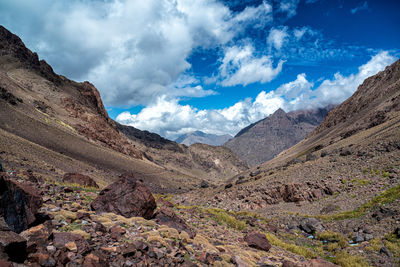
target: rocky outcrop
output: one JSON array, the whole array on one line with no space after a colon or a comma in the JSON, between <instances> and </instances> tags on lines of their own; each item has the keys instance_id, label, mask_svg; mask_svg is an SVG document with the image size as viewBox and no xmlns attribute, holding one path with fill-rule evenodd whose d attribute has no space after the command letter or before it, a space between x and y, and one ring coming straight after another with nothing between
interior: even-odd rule
<instances>
[{"instance_id":1,"label":"rocky outcrop","mask_svg":"<svg viewBox=\"0 0 400 267\"><path fill-rule=\"evenodd\" d=\"M4 217L6 222L12 231L19 233L28 228L28 226L35 222L38 210L42 205L42 199L36 189L31 186L17 182L7 178L7 177L4 173L0 173L0 216Z\"/></svg>"},{"instance_id":2,"label":"rocky outcrop","mask_svg":"<svg viewBox=\"0 0 400 267\"><path fill-rule=\"evenodd\" d=\"M271 245L270 243L264 234L256 232L255 232L247 234L244 238L244 241L251 247L253 247L260 250L269 251L271 247Z\"/></svg>"},{"instance_id":3,"label":"rocky outcrop","mask_svg":"<svg viewBox=\"0 0 400 267\"><path fill-rule=\"evenodd\" d=\"M125 174L119 180L111 184L100 192L99 196L91 203L91 207L96 213L111 212L127 217L140 216L150 220L153 216L153 213L156 208L156 203L154 198L146 186L141 182L133 177L133 175Z\"/></svg>"},{"instance_id":4,"label":"rocky outcrop","mask_svg":"<svg viewBox=\"0 0 400 267\"><path fill-rule=\"evenodd\" d=\"M27 254L26 249L27 241L22 237L9 229L9 228L5 222L3 217L0 217L0 259L9 260L14 262L18 262L23 263L26 258ZM2 263L0 262L0 266L3 266Z\"/></svg>"},{"instance_id":5,"label":"rocky outcrop","mask_svg":"<svg viewBox=\"0 0 400 267\"><path fill-rule=\"evenodd\" d=\"M163 206L163 207L159 209L155 215L155 219L157 223L162 225L166 225L169 227L174 228L180 232L184 231L189 234L190 237L193 238L195 237L196 233L190 226L188 226L184 220L177 216L175 212L170 208L166 206Z\"/></svg>"},{"instance_id":6,"label":"rocky outcrop","mask_svg":"<svg viewBox=\"0 0 400 267\"><path fill-rule=\"evenodd\" d=\"M63 177L63 182L80 184L81 185L89 187L92 187L99 188L99 187L95 181L90 177L89 176L78 173L65 173Z\"/></svg>"},{"instance_id":7,"label":"rocky outcrop","mask_svg":"<svg viewBox=\"0 0 400 267\"><path fill-rule=\"evenodd\" d=\"M325 195L331 195L334 193L334 189L328 185L324 185L317 183L313 184L311 183L303 184L291 183L287 183L273 187L265 192L264 200L269 204L274 204L278 203L282 201L287 202L314 201L319 199Z\"/></svg>"},{"instance_id":8,"label":"rocky outcrop","mask_svg":"<svg viewBox=\"0 0 400 267\"><path fill-rule=\"evenodd\" d=\"M8 31L7 29L0 25L0 38L1 56L7 56L12 57L18 59L20 63L24 64L26 68L32 69L34 70L50 81L58 85L62 83L62 78L56 74L54 72L50 65L44 60L39 60L37 53L32 52L28 49L25 46L21 39L17 36Z\"/></svg>"}]
</instances>

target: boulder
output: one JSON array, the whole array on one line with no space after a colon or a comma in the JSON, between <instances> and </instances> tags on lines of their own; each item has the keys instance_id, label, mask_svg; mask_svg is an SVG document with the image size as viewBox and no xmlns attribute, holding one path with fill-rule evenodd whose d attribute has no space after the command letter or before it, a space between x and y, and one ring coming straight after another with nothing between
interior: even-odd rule
<instances>
[{"instance_id":1,"label":"boulder","mask_svg":"<svg viewBox=\"0 0 400 267\"><path fill-rule=\"evenodd\" d=\"M264 234L256 232L254 232L247 234L244 238L244 240L249 246L260 250L269 251L271 247L271 245L270 243Z\"/></svg>"},{"instance_id":2,"label":"boulder","mask_svg":"<svg viewBox=\"0 0 400 267\"><path fill-rule=\"evenodd\" d=\"M155 215L155 219L158 224L165 225L171 228L173 228L179 231L180 232L184 231L189 234L190 237L193 238L195 237L196 233L191 227L187 225L185 221L177 215L176 214L171 208L164 206L157 211Z\"/></svg>"},{"instance_id":3,"label":"boulder","mask_svg":"<svg viewBox=\"0 0 400 267\"><path fill-rule=\"evenodd\" d=\"M153 213L156 208L156 203L154 197L145 185L131 175L123 175L119 180L111 184L100 192L99 196L91 203L91 209L98 213L110 212L121 215L128 218L140 216L150 220L153 216Z\"/></svg>"},{"instance_id":4,"label":"boulder","mask_svg":"<svg viewBox=\"0 0 400 267\"><path fill-rule=\"evenodd\" d=\"M26 248L27 240L22 237L16 233L10 230L3 217L0 217L0 258L4 258L3 259L21 263L25 261L27 255Z\"/></svg>"},{"instance_id":5,"label":"boulder","mask_svg":"<svg viewBox=\"0 0 400 267\"><path fill-rule=\"evenodd\" d=\"M307 218L302 220L299 227L304 231L309 234L313 234L318 231L323 231L323 227L321 223L321 222L314 218Z\"/></svg>"},{"instance_id":6,"label":"boulder","mask_svg":"<svg viewBox=\"0 0 400 267\"><path fill-rule=\"evenodd\" d=\"M88 242L80 235L78 234L74 234L66 232L57 232L59 233L54 233L54 237L53 242L55 247L61 249L65 247L69 249L73 246L76 248L76 252L80 254L84 254L90 250Z\"/></svg>"},{"instance_id":7,"label":"boulder","mask_svg":"<svg viewBox=\"0 0 400 267\"><path fill-rule=\"evenodd\" d=\"M19 183L8 178L4 173L0 173L0 216L4 217L6 222L12 231L19 233L26 229L35 222L38 211L42 204L42 199L38 191L34 188L26 184Z\"/></svg>"},{"instance_id":8,"label":"boulder","mask_svg":"<svg viewBox=\"0 0 400 267\"><path fill-rule=\"evenodd\" d=\"M29 253L36 252L37 248L40 247L46 247L49 241L50 237L51 236L53 227L50 221L45 222L47 223L37 225L37 226L32 227L20 233L20 237L21 236L27 240L27 249Z\"/></svg>"},{"instance_id":9,"label":"boulder","mask_svg":"<svg viewBox=\"0 0 400 267\"><path fill-rule=\"evenodd\" d=\"M95 181L90 177L89 176L78 173L66 173L63 177L63 182L70 183L74 183L79 184L83 186L99 188L99 187Z\"/></svg>"}]
</instances>

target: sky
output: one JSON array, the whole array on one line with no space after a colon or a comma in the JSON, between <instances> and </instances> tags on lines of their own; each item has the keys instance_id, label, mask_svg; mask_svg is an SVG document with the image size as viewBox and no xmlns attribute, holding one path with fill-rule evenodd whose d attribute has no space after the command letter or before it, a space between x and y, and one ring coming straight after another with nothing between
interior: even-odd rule
<instances>
[{"instance_id":1,"label":"sky","mask_svg":"<svg viewBox=\"0 0 400 267\"><path fill-rule=\"evenodd\" d=\"M338 104L351 96L364 79L381 71L400 57L400 0L355 1L349 0L287 0L281 1L227 0L65 0L0 0L0 24L19 36L29 48L50 64L57 73L78 81L91 81L99 91L110 117L121 123L156 133L173 140L182 134L198 130L208 133L233 135L246 126L264 118L280 108L286 111L323 107L329 104Z\"/></svg>"}]
</instances>

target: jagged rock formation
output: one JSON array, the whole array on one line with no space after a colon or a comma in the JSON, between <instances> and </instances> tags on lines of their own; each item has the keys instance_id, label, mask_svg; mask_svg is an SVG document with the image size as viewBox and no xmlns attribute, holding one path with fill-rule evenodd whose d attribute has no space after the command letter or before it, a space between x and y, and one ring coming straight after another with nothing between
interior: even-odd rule
<instances>
[{"instance_id":1,"label":"jagged rock formation","mask_svg":"<svg viewBox=\"0 0 400 267\"><path fill-rule=\"evenodd\" d=\"M242 159L252 166L259 164L271 159L282 151L294 145L311 133L313 129L319 125L333 106L327 106L329 107L312 110L298 111L286 113L283 109L279 109L266 118L248 126L240 131L235 137L224 144L224 146L228 147Z\"/></svg>"},{"instance_id":2,"label":"jagged rock formation","mask_svg":"<svg viewBox=\"0 0 400 267\"><path fill-rule=\"evenodd\" d=\"M201 131L195 131L193 132L184 134L179 137L175 140L175 142L189 146L193 144L198 143L206 144L214 146L219 146L223 144L233 137L232 136L228 134L222 135L208 134Z\"/></svg>"}]
</instances>

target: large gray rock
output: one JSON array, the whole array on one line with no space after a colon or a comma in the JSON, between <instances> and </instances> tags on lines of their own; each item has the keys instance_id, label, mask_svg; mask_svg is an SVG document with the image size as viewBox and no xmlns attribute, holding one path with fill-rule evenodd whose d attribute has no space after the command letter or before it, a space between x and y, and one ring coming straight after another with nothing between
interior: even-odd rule
<instances>
[{"instance_id":1,"label":"large gray rock","mask_svg":"<svg viewBox=\"0 0 400 267\"><path fill-rule=\"evenodd\" d=\"M321 222L314 218L305 218L307 219L303 219L300 224L300 228L307 233L312 234L313 234L316 232L323 231L324 229L321 223Z\"/></svg>"}]
</instances>

